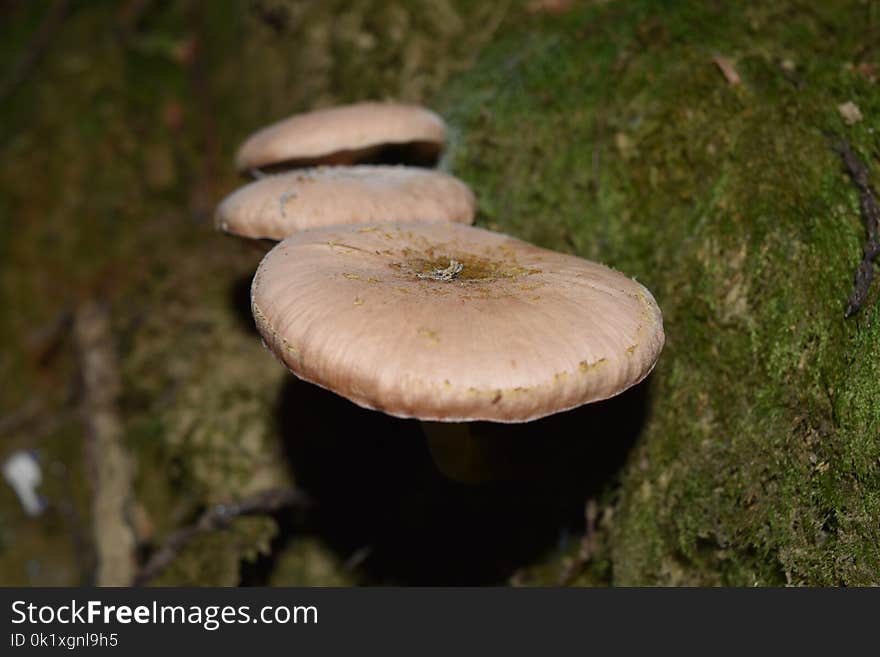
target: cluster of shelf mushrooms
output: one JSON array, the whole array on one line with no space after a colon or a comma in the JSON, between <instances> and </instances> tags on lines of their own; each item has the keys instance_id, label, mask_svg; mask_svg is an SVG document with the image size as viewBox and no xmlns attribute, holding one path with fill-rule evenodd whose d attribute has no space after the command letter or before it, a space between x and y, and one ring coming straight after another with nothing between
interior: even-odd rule
<instances>
[{"instance_id":1,"label":"cluster of shelf mushrooms","mask_svg":"<svg viewBox=\"0 0 880 657\"><path fill-rule=\"evenodd\" d=\"M417 106L378 102L355 104L296 115L258 131L242 144L235 159L238 171L258 178L227 197L216 210L215 223L220 230L250 239L278 241L260 263L251 287L252 312L266 347L299 378L330 390L361 406L395 416L423 420L426 427L474 421L510 423L526 422L616 395L642 380L654 367L664 342L661 313L651 293L636 281L601 264L540 248L509 236L471 226L476 212L475 196L464 182L434 168L448 140L445 122L433 112Z\"/></svg>"}]
</instances>

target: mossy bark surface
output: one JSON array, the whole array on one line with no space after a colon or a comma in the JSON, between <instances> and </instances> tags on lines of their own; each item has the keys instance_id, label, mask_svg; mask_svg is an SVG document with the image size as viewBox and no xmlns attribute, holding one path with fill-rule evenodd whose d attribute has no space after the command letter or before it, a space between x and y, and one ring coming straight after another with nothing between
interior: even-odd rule
<instances>
[{"instance_id":1,"label":"mossy bark surface","mask_svg":"<svg viewBox=\"0 0 880 657\"><path fill-rule=\"evenodd\" d=\"M108 305L123 388L118 410L135 470L130 523L145 554L206 507L293 483L310 488L325 503L320 513L250 517L192 543L157 584L461 582L620 584L863 584L880 582L880 310L876 285L859 315L843 319L865 236L855 189L830 146L830 135L847 139L880 181L880 6L873 2L666 2L634 1L509 3L262 0L250 3L72 3L58 36L0 110L0 303L11 311L0 313L0 374L0 424L5 450L36 449L42 462L47 513L26 518L10 488L0 485L0 583L67 584L94 581L91 490L76 354L66 327L78 308L97 299ZM431 479L425 448L411 441L418 428L357 413L297 383L263 350L248 318L248 284L262 253L245 242L217 235L209 223L214 204L239 184L232 167L233 149L250 130L295 111L365 98L390 98L427 103L449 119L454 139L443 165L475 188L481 209L477 224L614 266L652 289L664 313L668 342L655 372L638 393L643 412L623 464L564 500L583 506L591 496L600 509L585 565L565 576L584 524L548 512L557 499L503 487L476 493ZM10 71L48 11L42 3L12 2L0 29L0 62ZM584 460L606 437L584 425ZM324 417L284 416L284 406L329 410ZM712 59L725 57L740 79L732 85ZM593 426L606 426L614 408L588 415ZM580 425L570 417L553 426L579 437ZM844 119L839 105L855 103L862 120ZM281 435L314 440L291 451ZM520 456L531 454L526 434L515 439Z\"/></svg>"},{"instance_id":2,"label":"mossy bark surface","mask_svg":"<svg viewBox=\"0 0 880 657\"><path fill-rule=\"evenodd\" d=\"M297 111L367 98L425 102L450 75L467 69L507 15L510 6L442 0L403 2L380 0L280 0L185 2L5 3L0 24L0 74L21 77L14 88L1 84L0 126L0 304L10 311L0 313L0 374L9 385L0 386L0 459L17 449L34 449L41 463L47 512L38 518L27 518L11 488L0 484L0 582L7 584L69 584L94 582L96 569L90 500L95 493L80 388L81 366L70 340L70 320L83 304L99 301L108 307L123 389L117 410L135 469L129 521L135 528L141 557L157 549L174 530L194 522L204 508L295 482L280 436L278 407L287 372L263 349L249 314L249 283L265 248L219 235L210 223L215 205L243 182L234 172L232 157L238 143L254 130ZM294 516L249 518L194 541L156 583L234 584L242 580L283 583L360 582L342 563L362 546L331 549L312 519ZM252 564L272 554L273 573ZM60 23L50 18L56 6L65 8ZM316 437L327 431L328 420L312 428ZM288 433L301 436L306 430L296 425ZM47 41L38 36L54 23ZM278 521L294 528L279 532Z\"/></svg>"},{"instance_id":3,"label":"mossy bark surface","mask_svg":"<svg viewBox=\"0 0 880 657\"><path fill-rule=\"evenodd\" d=\"M455 81L442 105L461 135L451 166L477 189L484 224L548 246L605 262L637 278L654 292L666 318L667 344L650 385L651 408L637 448L630 454L607 528L604 557L610 562L610 581L619 584L867 584L880 582L880 315L876 287L859 315L843 319L865 236L857 194L831 147L830 134L847 139L880 179L880 97L874 71L880 52L880 8L874 3L702 3L609 2L540 22L490 48L474 71ZM863 119L848 125L838 108L849 101L859 108ZM731 85L713 59L721 56L733 65L740 81Z\"/></svg>"}]
</instances>

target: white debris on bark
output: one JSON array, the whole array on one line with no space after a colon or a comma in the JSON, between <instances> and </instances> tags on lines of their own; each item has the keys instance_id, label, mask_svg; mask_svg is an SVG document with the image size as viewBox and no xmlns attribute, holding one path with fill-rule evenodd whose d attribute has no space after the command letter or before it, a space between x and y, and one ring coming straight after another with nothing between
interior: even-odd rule
<instances>
[{"instance_id":1,"label":"white debris on bark","mask_svg":"<svg viewBox=\"0 0 880 657\"><path fill-rule=\"evenodd\" d=\"M45 509L44 502L36 490L42 481L42 475L39 463L33 453L23 450L18 450L10 455L4 463L2 469L3 476L16 493L26 514L33 517L40 515Z\"/></svg>"}]
</instances>

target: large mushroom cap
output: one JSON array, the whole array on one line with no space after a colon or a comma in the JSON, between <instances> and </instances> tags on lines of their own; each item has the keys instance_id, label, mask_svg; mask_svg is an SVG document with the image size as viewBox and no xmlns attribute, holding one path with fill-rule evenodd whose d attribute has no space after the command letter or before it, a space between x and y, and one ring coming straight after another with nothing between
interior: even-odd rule
<instances>
[{"instance_id":1,"label":"large mushroom cap","mask_svg":"<svg viewBox=\"0 0 880 657\"><path fill-rule=\"evenodd\" d=\"M502 234L458 224L380 224L305 231L283 241L264 257L252 284L252 310L265 343L298 377L330 389L364 407L422 420L524 422L612 396L642 380L652 370L664 342L661 313L649 290L631 279L605 266L537 247Z\"/></svg>"},{"instance_id":2,"label":"large mushroom cap","mask_svg":"<svg viewBox=\"0 0 880 657\"><path fill-rule=\"evenodd\" d=\"M475 197L465 184L448 174L416 167L363 165L351 167L322 167L269 176L249 184L227 197L216 210L215 223L221 230L245 237L279 240L302 230L330 226L381 221L445 221L471 223L475 212Z\"/></svg>"},{"instance_id":3,"label":"large mushroom cap","mask_svg":"<svg viewBox=\"0 0 880 657\"><path fill-rule=\"evenodd\" d=\"M237 170L244 171L293 161L330 164L351 163L358 161L364 154L359 152L382 144L420 144L439 153L446 141L446 125L438 115L422 107L396 103L365 102L330 108L292 116L260 130L246 139L237 152L235 162Z\"/></svg>"}]
</instances>

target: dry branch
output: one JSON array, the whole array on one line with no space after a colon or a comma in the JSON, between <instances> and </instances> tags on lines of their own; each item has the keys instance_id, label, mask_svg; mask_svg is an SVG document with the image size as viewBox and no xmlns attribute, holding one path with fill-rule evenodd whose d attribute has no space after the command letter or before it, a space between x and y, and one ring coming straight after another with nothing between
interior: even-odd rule
<instances>
[{"instance_id":1,"label":"dry branch","mask_svg":"<svg viewBox=\"0 0 880 657\"><path fill-rule=\"evenodd\" d=\"M867 237L863 249L863 256L856 270L854 278L854 288L848 300L845 316L850 317L858 312L866 300L874 274L874 262L880 254L880 206L870 186L867 167L855 153L849 143L843 139L836 139L832 147L843 161L844 166L858 191L862 219L865 225Z\"/></svg>"},{"instance_id":2,"label":"dry branch","mask_svg":"<svg viewBox=\"0 0 880 657\"><path fill-rule=\"evenodd\" d=\"M92 518L93 538L97 561L95 583L99 586L127 586L133 579L136 568L135 552L136 544L134 533L128 521L128 510L131 498L133 469L131 459L123 444L123 430L117 407L121 387L117 360L106 307L96 302L87 302L76 311L73 330L83 385L83 413L86 426L86 457L91 469L90 476L93 483Z\"/></svg>"},{"instance_id":3,"label":"dry branch","mask_svg":"<svg viewBox=\"0 0 880 657\"><path fill-rule=\"evenodd\" d=\"M227 528L235 518L252 515L271 514L287 507L307 508L310 502L305 494L294 488L276 489L263 492L236 503L214 505L201 514L195 523L174 532L168 537L164 545L154 553L140 571L134 580L134 585L144 585L162 573L177 557L187 544L200 535Z\"/></svg>"}]
</instances>

